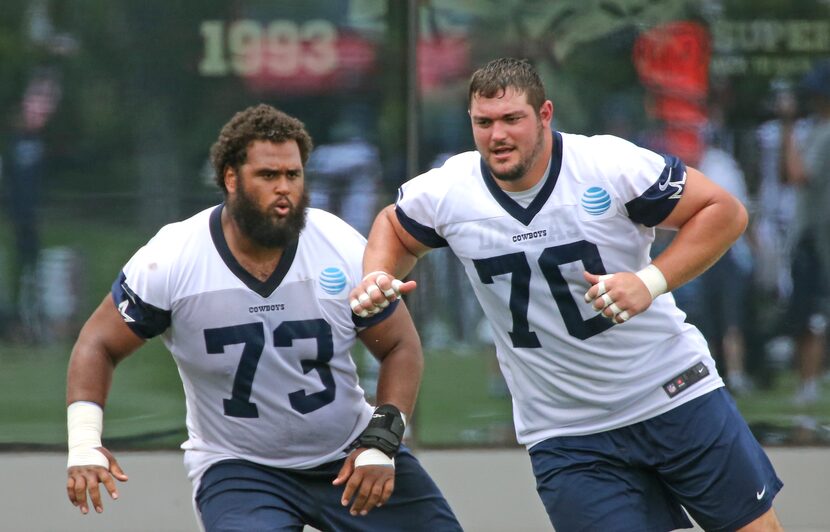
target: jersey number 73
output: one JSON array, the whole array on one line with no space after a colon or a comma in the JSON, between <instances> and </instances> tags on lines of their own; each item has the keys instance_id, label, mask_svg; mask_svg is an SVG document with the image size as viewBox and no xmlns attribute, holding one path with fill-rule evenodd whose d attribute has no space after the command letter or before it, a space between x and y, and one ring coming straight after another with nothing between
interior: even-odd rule
<instances>
[{"instance_id":1,"label":"jersey number 73","mask_svg":"<svg viewBox=\"0 0 830 532\"><path fill-rule=\"evenodd\" d=\"M244 345L232 387L231 397L223 400L224 414L231 417L252 418L259 417L257 405L250 400L255 373L265 345L264 325L259 322L203 330L208 354L223 354L225 346L239 344ZM315 369L324 386L323 390L308 395L303 389L288 393L289 401L293 409L303 414L307 414L332 402L335 397L335 383L329 364L334 354L331 326L323 319L284 321L273 332L273 346L278 347L290 347L295 339L317 339L317 358L300 360L304 375Z\"/></svg>"}]
</instances>

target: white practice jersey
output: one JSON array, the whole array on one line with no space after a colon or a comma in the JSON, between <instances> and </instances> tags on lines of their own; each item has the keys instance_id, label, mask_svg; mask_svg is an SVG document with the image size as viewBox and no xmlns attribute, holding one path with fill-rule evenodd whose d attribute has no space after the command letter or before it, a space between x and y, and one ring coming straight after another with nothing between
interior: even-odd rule
<instances>
[{"instance_id":1,"label":"white practice jersey","mask_svg":"<svg viewBox=\"0 0 830 532\"><path fill-rule=\"evenodd\" d=\"M308 209L307 223L297 243L287 246L273 275L262 283L241 267L230 252L221 228L221 205L202 212L182 222L167 225L132 257L113 286L113 297L127 324L143 339L160 335L176 361L186 395L188 439L182 446L189 475L195 484L209 465L224 459L242 459L273 467L305 469L338 459L367 425L374 410L365 399L350 352L359 329L377 323L391 314L392 305L382 314L365 320L354 316L348 302L349 291L362 277L362 256L366 239L340 219L321 210Z\"/></svg>"},{"instance_id":2,"label":"white practice jersey","mask_svg":"<svg viewBox=\"0 0 830 532\"><path fill-rule=\"evenodd\" d=\"M396 208L398 219L412 235L429 247L449 246L460 259L493 330L499 363L512 395L514 420L518 441L528 447L553 436L589 434L626 426L655 416L723 385L703 337L695 327L684 322L685 314L678 309L671 294L660 295L645 312L618 326L599 314L583 298L590 286L583 278L583 271L599 274L637 271L648 265L656 226L670 213L681 196L685 182L685 166L676 158L657 154L610 135L590 137L554 132L554 146L548 178L534 200L525 209L498 187L477 151L451 157L443 166L416 177L401 187Z\"/></svg>"}]
</instances>

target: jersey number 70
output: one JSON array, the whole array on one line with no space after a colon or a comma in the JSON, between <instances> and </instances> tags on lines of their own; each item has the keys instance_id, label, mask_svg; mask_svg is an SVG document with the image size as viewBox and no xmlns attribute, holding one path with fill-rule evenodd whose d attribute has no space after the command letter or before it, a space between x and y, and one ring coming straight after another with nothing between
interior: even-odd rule
<instances>
[{"instance_id":1,"label":"jersey number 70","mask_svg":"<svg viewBox=\"0 0 830 532\"><path fill-rule=\"evenodd\" d=\"M538 262L569 334L583 341L612 327L612 322L600 314L584 321L580 311L572 296L567 282L559 269L559 265L581 261L588 272L602 275L606 272L596 245L584 240L547 248L540 255ZM481 282L485 284L492 284L496 275L511 274L511 286L509 303L513 324L512 331L507 331L515 348L537 348L542 347L537 335L530 329L528 321L529 291L531 275L530 265L524 252L516 252L484 259L474 259L473 262Z\"/></svg>"}]
</instances>

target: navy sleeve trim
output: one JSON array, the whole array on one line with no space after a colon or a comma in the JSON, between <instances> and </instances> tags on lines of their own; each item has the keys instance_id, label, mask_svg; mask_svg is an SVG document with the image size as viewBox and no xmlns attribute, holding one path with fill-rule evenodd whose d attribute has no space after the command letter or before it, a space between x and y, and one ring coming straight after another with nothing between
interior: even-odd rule
<instances>
[{"instance_id":1,"label":"navy sleeve trim","mask_svg":"<svg viewBox=\"0 0 830 532\"><path fill-rule=\"evenodd\" d=\"M684 163L675 156L663 155L666 165L656 182L639 196L626 203L629 218L633 221L649 227L654 227L663 221L672 211L681 197L684 190L686 179L686 168Z\"/></svg>"},{"instance_id":2,"label":"navy sleeve trim","mask_svg":"<svg viewBox=\"0 0 830 532\"><path fill-rule=\"evenodd\" d=\"M404 229L420 242L428 247L435 248L448 247L447 241L439 235L434 229L419 223L407 216L400 206L396 206L395 211L398 219Z\"/></svg>"},{"instance_id":3,"label":"navy sleeve trim","mask_svg":"<svg viewBox=\"0 0 830 532\"><path fill-rule=\"evenodd\" d=\"M378 314L364 318L358 316L352 312L352 320L356 328L366 328L377 324L390 317L401 300L396 298L388 307Z\"/></svg>"},{"instance_id":4,"label":"navy sleeve trim","mask_svg":"<svg viewBox=\"0 0 830 532\"><path fill-rule=\"evenodd\" d=\"M158 308L143 301L130 289L126 281L126 276L122 271L112 285L111 291L114 302L125 322L135 334L144 339L152 338L162 333L171 325L171 312Z\"/></svg>"}]
</instances>

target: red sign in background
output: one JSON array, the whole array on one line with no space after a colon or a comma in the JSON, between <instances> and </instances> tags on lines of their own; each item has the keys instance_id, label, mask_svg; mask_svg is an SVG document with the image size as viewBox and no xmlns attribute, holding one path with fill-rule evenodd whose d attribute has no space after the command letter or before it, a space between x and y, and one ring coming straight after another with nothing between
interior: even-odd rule
<instances>
[{"instance_id":1,"label":"red sign in background","mask_svg":"<svg viewBox=\"0 0 830 532\"><path fill-rule=\"evenodd\" d=\"M648 91L651 100L650 111L663 122L665 147L685 159L696 160L702 152L703 144L700 132L707 119L706 100L709 86L708 73L711 51L710 36L706 28L696 22L676 21L653 28L641 34L636 40L633 51L633 62L641 82Z\"/></svg>"},{"instance_id":2,"label":"red sign in background","mask_svg":"<svg viewBox=\"0 0 830 532\"><path fill-rule=\"evenodd\" d=\"M417 67L420 92L427 92L453 81L460 79L466 79L470 71L470 45L466 36L448 36L441 35L430 38L423 38L419 40L417 47Z\"/></svg>"}]
</instances>

